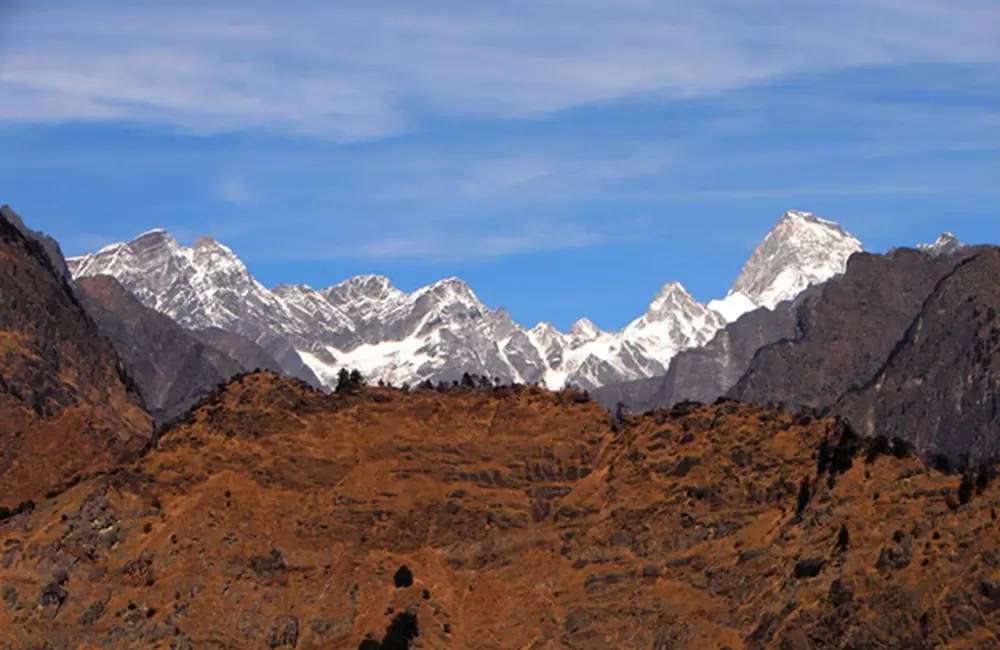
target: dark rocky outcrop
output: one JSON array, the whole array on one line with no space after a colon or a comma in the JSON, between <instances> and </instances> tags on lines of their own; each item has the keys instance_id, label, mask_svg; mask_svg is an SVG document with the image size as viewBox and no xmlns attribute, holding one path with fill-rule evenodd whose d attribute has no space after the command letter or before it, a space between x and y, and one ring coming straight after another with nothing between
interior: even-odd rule
<instances>
[{"instance_id":1,"label":"dark rocky outcrop","mask_svg":"<svg viewBox=\"0 0 1000 650\"><path fill-rule=\"evenodd\" d=\"M871 379L861 386L848 392L836 405L836 410L845 415L862 435L898 437L910 442L923 455L943 455L958 467L1000 459L1000 271L1000 248L978 248L975 255L967 258L939 282L906 332Z\"/></svg>"},{"instance_id":2,"label":"dark rocky outcrop","mask_svg":"<svg viewBox=\"0 0 1000 650\"><path fill-rule=\"evenodd\" d=\"M140 389L148 409L157 422L163 422L180 414L221 383L235 375L255 367L247 367L200 339L167 316L146 307L111 276L81 277L77 282L84 304L103 332L114 344ZM244 339L247 347L260 347ZM233 334L227 340L243 338ZM229 347L238 348L240 344L233 342Z\"/></svg>"},{"instance_id":3,"label":"dark rocky outcrop","mask_svg":"<svg viewBox=\"0 0 1000 650\"><path fill-rule=\"evenodd\" d=\"M281 365L261 346L242 335L217 328L210 328L192 332L196 337L206 344L232 358L247 371L259 370L282 373Z\"/></svg>"},{"instance_id":4,"label":"dark rocky outcrop","mask_svg":"<svg viewBox=\"0 0 1000 650\"><path fill-rule=\"evenodd\" d=\"M790 408L823 408L833 405L845 391L870 379L879 369L915 318L935 286L975 249L967 248L950 255L935 256L911 249L898 249L884 255L862 253L851 256L845 275L826 284L821 292L802 301L796 311L796 332L794 338L767 345L757 352L746 372L727 394L734 399L756 403L780 403Z\"/></svg>"},{"instance_id":5,"label":"dark rocky outcrop","mask_svg":"<svg viewBox=\"0 0 1000 650\"><path fill-rule=\"evenodd\" d=\"M8 205L2 205L0 209L0 218L5 219L29 239L38 242L47 255L59 277L69 280L71 276L65 258L57 241L52 237L42 232L33 230L27 227L19 215Z\"/></svg>"},{"instance_id":6,"label":"dark rocky outcrop","mask_svg":"<svg viewBox=\"0 0 1000 650\"><path fill-rule=\"evenodd\" d=\"M12 506L21 499L35 497L77 474L98 469L140 454L147 446L153 430L137 388L115 350L79 302L63 271L43 242L7 218L7 213L0 215L0 499Z\"/></svg>"}]
</instances>

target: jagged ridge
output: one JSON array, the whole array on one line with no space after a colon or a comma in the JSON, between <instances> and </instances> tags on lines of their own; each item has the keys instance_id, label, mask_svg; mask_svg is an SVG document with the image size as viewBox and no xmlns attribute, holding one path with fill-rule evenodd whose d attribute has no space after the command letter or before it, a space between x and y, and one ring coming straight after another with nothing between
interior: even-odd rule
<instances>
[{"instance_id":1,"label":"jagged ridge","mask_svg":"<svg viewBox=\"0 0 1000 650\"><path fill-rule=\"evenodd\" d=\"M644 314L618 332L603 331L583 318L567 334L544 322L529 330L514 322L504 309L488 309L465 282L451 277L410 293L402 292L381 275L357 276L320 291L304 285L281 285L270 291L254 279L244 263L230 249L207 237L186 248L164 230L149 231L129 242L113 244L95 253L68 260L74 277L102 274L114 276L146 305L170 316L188 329L220 328L240 334L262 345L291 374L316 384L331 386L340 367L355 367L371 378L398 383L457 379L464 371L516 382L543 382L553 389L567 384L587 388L663 374L678 351L706 344L721 328L747 311L796 297L806 287L842 272L850 255L862 245L835 224L801 212L786 213L754 253L726 299L701 305L678 282L667 282Z\"/></svg>"}]
</instances>

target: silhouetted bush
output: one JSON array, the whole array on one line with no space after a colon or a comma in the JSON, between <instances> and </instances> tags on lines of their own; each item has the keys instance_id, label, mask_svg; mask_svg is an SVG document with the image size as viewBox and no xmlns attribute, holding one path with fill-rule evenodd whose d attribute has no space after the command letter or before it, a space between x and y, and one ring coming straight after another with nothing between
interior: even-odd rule
<instances>
[{"instance_id":1,"label":"silhouetted bush","mask_svg":"<svg viewBox=\"0 0 1000 650\"><path fill-rule=\"evenodd\" d=\"M4 521L14 515L10 509L10 508L4 506L0 506L0 521Z\"/></svg>"},{"instance_id":2,"label":"silhouetted bush","mask_svg":"<svg viewBox=\"0 0 1000 650\"><path fill-rule=\"evenodd\" d=\"M818 476L828 471L828 485L831 489L835 486L837 476L846 472L853 466L853 460L862 448L863 442L846 420L839 420L840 435L836 446L831 446L825 437L819 448L819 457L817 462Z\"/></svg>"},{"instance_id":3,"label":"silhouetted bush","mask_svg":"<svg viewBox=\"0 0 1000 650\"><path fill-rule=\"evenodd\" d=\"M387 629L384 637L381 642L371 638L364 639L359 646L359 650L409 650L411 641L419 636L419 628L416 614L411 612L403 612L395 616Z\"/></svg>"},{"instance_id":4,"label":"silhouetted bush","mask_svg":"<svg viewBox=\"0 0 1000 650\"><path fill-rule=\"evenodd\" d=\"M890 452L896 459L904 459L910 456L912 452L911 446L904 440L898 437L893 437L890 441Z\"/></svg>"},{"instance_id":5,"label":"silhouetted bush","mask_svg":"<svg viewBox=\"0 0 1000 650\"><path fill-rule=\"evenodd\" d=\"M619 401L616 405L615 411L612 420L612 431L619 432L627 426L627 421L626 417L628 412L628 406L623 402Z\"/></svg>"},{"instance_id":6,"label":"silhouetted bush","mask_svg":"<svg viewBox=\"0 0 1000 650\"><path fill-rule=\"evenodd\" d=\"M419 636L419 631L417 615L411 612L402 612L395 617L391 623L382 642L381 646L382 650L408 650L410 647L410 641Z\"/></svg>"},{"instance_id":7,"label":"silhouetted bush","mask_svg":"<svg viewBox=\"0 0 1000 650\"><path fill-rule=\"evenodd\" d=\"M935 453L929 457L928 464L936 470L946 474L951 473L951 463L949 459L946 455L939 453Z\"/></svg>"},{"instance_id":8,"label":"silhouetted bush","mask_svg":"<svg viewBox=\"0 0 1000 650\"><path fill-rule=\"evenodd\" d=\"M888 439L883 435L879 435L869 441L867 445L868 449L865 460L866 464L871 464L875 462L879 456L888 453L890 449L890 444Z\"/></svg>"},{"instance_id":9,"label":"silhouetted bush","mask_svg":"<svg viewBox=\"0 0 1000 650\"><path fill-rule=\"evenodd\" d=\"M826 563L826 560L822 558L811 558L801 560L794 566L794 574L795 578L800 579L813 578L819 575Z\"/></svg>"},{"instance_id":10,"label":"silhouetted bush","mask_svg":"<svg viewBox=\"0 0 1000 650\"><path fill-rule=\"evenodd\" d=\"M830 456L830 452L828 439L824 437L818 449L817 466L817 477L820 477L824 474L828 467Z\"/></svg>"},{"instance_id":11,"label":"silhouetted bush","mask_svg":"<svg viewBox=\"0 0 1000 650\"><path fill-rule=\"evenodd\" d=\"M994 467L986 465L982 465L976 473L975 482L975 490L977 495L982 494L985 490L995 478L997 473L996 469Z\"/></svg>"},{"instance_id":12,"label":"silhouetted bush","mask_svg":"<svg viewBox=\"0 0 1000 650\"><path fill-rule=\"evenodd\" d=\"M797 499L797 503L796 514L801 517L811 498L811 491L808 477L803 477L800 486Z\"/></svg>"},{"instance_id":13,"label":"silhouetted bush","mask_svg":"<svg viewBox=\"0 0 1000 650\"><path fill-rule=\"evenodd\" d=\"M958 496L960 504L964 505L970 502L974 489L974 482L971 473L964 473L958 490Z\"/></svg>"},{"instance_id":14,"label":"silhouetted bush","mask_svg":"<svg viewBox=\"0 0 1000 650\"><path fill-rule=\"evenodd\" d=\"M837 550L844 552L848 549L850 544L849 533L846 524L842 524L839 531L836 543Z\"/></svg>"},{"instance_id":15,"label":"silhouetted bush","mask_svg":"<svg viewBox=\"0 0 1000 650\"><path fill-rule=\"evenodd\" d=\"M404 588L412 586L414 577L412 572L405 564L398 569L393 578L394 584L397 588Z\"/></svg>"},{"instance_id":16,"label":"silhouetted bush","mask_svg":"<svg viewBox=\"0 0 1000 650\"><path fill-rule=\"evenodd\" d=\"M356 369L350 371L346 368L342 368L338 373L338 380L335 388L335 392L343 394L352 394L358 392L364 387L365 383L364 379L360 372Z\"/></svg>"}]
</instances>

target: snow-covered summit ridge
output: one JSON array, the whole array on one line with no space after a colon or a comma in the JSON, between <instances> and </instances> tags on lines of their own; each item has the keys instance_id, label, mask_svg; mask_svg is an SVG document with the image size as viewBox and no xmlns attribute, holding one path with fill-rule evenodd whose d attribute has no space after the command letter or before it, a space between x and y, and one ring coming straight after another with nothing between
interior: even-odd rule
<instances>
[{"instance_id":1,"label":"snow-covered summit ridge","mask_svg":"<svg viewBox=\"0 0 1000 650\"><path fill-rule=\"evenodd\" d=\"M933 244L918 244L917 248L929 254L937 256L947 255L966 246L951 232L943 232Z\"/></svg>"},{"instance_id":2,"label":"snow-covered summit ridge","mask_svg":"<svg viewBox=\"0 0 1000 650\"><path fill-rule=\"evenodd\" d=\"M781 302L794 298L809 286L823 282L844 272L850 256L863 250L862 243L836 223L807 212L795 210L785 213L752 254L726 298L731 303L742 302L745 307L751 304L772 309ZM733 298L741 293L743 298Z\"/></svg>"},{"instance_id":3,"label":"snow-covered summit ridge","mask_svg":"<svg viewBox=\"0 0 1000 650\"><path fill-rule=\"evenodd\" d=\"M862 245L836 224L806 212L789 211L762 241L726 298L705 305L694 299L679 282L665 282L644 313L619 331L605 331L583 317L566 333L546 322L527 329L514 322L505 310L486 307L467 283L453 276L406 293L382 275L359 275L318 290L306 285L280 285L270 290L256 281L234 251L211 238L201 238L186 248L162 228L68 261L74 276L112 274L145 304L194 329L216 327L236 332L262 344L293 374L302 367L331 386L340 367L356 367L369 377L397 383L455 379L467 371L511 381L543 381L552 389L569 383L587 388L665 373L671 358L683 349L706 344L717 331L746 312L795 297L801 290L843 271L849 256Z\"/></svg>"}]
</instances>

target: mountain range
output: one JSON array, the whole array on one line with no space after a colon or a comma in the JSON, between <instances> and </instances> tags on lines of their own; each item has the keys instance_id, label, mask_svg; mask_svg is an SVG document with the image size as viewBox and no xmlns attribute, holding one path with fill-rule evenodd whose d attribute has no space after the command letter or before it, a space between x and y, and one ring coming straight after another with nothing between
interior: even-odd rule
<instances>
[{"instance_id":1,"label":"mountain range","mask_svg":"<svg viewBox=\"0 0 1000 650\"><path fill-rule=\"evenodd\" d=\"M617 334L582 325L562 338L630 337L635 346L671 339L664 320L725 319L705 344L681 349L666 362L666 374L584 392L522 384L320 390L289 374L276 355L289 351L308 370L297 348L312 330L279 336L261 325L297 314L303 327L335 302L354 305L346 315L374 341L402 341L415 313L424 314L420 332L453 337L456 351L470 355L497 333L453 279L407 295L378 277L358 278L321 293L301 289L293 311L286 286L241 300L232 278L247 280L239 268L209 278L219 245L204 239L189 250L151 232L166 248L143 250L161 261L144 269L158 291L142 297L110 274L71 274L57 243L3 209L0 220L0 648L150 647L313 648L721 648L993 648L1000 629L999 491L994 483L1000 440L1000 246L965 246L948 233L933 244L879 254L856 252L824 281L801 270L819 232L849 243L835 226L804 214L783 217L725 299L694 310L669 283L648 314ZM161 298L174 305L207 305L214 319L256 323L263 335L252 338L204 318L180 322L154 306ZM637 395L646 390L643 413L609 412L593 399L610 390ZM387 299L401 306L394 319L384 311ZM482 342L456 340L477 331Z\"/></svg>"},{"instance_id":2,"label":"mountain range","mask_svg":"<svg viewBox=\"0 0 1000 650\"><path fill-rule=\"evenodd\" d=\"M356 368L371 380L394 384L453 381L468 372L505 382L540 383L554 389L568 384L586 389L664 374L677 352L706 345L717 332L746 313L761 308L772 309L784 301L795 299L803 290L843 272L850 256L863 249L860 242L836 224L806 212L792 211L784 215L752 254L727 296L701 305L677 282L667 282L644 313L620 331L602 331L587 319L581 319L566 333L545 322L528 329L514 322L506 310L487 308L465 282L451 277L407 294L394 287L387 277L371 275L354 277L320 290L303 285L281 285L269 290L257 281L232 250L210 238L201 238L186 248L165 230L156 230L67 261L74 279L103 275L112 276L145 306L167 316L191 331L214 329L235 333L261 346L288 373L318 386L333 387L340 368Z\"/></svg>"}]
</instances>

